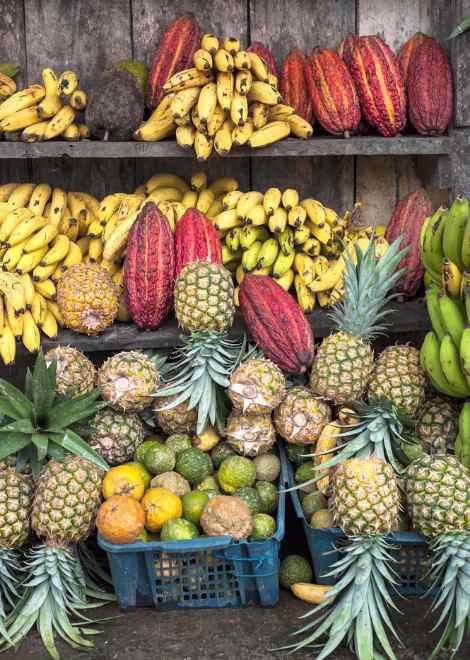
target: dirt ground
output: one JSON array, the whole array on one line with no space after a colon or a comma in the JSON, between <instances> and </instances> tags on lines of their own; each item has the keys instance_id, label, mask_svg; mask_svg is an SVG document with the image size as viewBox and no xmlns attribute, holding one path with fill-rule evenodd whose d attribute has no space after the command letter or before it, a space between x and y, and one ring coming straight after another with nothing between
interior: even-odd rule
<instances>
[{"instance_id":1,"label":"dirt ground","mask_svg":"<svg viewBox=\"0 0 470 660\"><path fill-rule=\"evenodd\" d=\"M62 643L58 644L63 660L170 660L210 660L225 659L250 660L286 659L286 654L273 652L268 649L287 643L288 635L298 626L298 617L307 611L309 606L295 599L288 593L282 591L280 603L273 609L260 608L159 612L149 609L142 609L101 625L103 633L95 638L96 647L90 654L76 651ZM428 633L432 621L427 618L423 625L423 615L427 611L428 603L418 600L400 605L404 614L396 624L406 648L396 647L397 660L427 660L434 647L437 637ZM4 652L1 660L45 660L49 658L35 632L17 652ZM470 639L461 649L455 660L468 660L470 656ZM350 660L353 656L346 650L342 648L330 657L334 660ZM300 660L313 659L315 654L311 651L296 654L291 658ZM109 607L99 610L102 615L120 615L116 607Z\"/></svg>"}]
</instances>

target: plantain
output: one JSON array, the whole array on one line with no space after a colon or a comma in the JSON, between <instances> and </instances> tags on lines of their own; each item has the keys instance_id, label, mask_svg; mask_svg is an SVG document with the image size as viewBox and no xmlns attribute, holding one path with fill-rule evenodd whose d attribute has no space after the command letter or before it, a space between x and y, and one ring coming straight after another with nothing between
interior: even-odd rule
<instances>
[{"instance_id":1,"label":"plantain","mask_svg":"<svg viewBox=\"0 0 470 660\"><path fill-rule=\"evenodd\" d=\"M0 122L9 117L14 115L39 103L44 97L46 93L44 86L40 85L32 85L14 94L0 104Z\"/></svg>"},{"instance_id":2,"label":"plantain","mask_svg":"<svg viewBox=\"0 0 470 660\"><path fill-rule=\"evenodd\" d=\"M12 115L10 115L0 121L0 129L6 133L19 131L31 125L39 123L41 119L38 114L37 106L32 106L16 112Z\"/></svg>"}]
</instances>

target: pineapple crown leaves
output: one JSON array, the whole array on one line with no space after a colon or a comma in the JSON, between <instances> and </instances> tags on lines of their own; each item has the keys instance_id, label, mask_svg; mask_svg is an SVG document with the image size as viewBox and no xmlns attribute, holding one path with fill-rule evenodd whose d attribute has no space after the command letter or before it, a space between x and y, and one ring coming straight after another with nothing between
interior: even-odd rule
<instances>
[{"instance_id":1,"label":"pineapple crown leaves","mask_svg":"<svg viewBox=\"0 0 470 660\"><path fill-rule=\"evenodd\" d=\"M18 586L21 580L20 576L22 568L17 551L7 548L0 548L0 574L1 578L0 583L0 637L10 643L11 641L5 624L7 615L14 607L20 596L18 590Z\"/></svg>"},{"instance_id":2,"label":"pineapple crown leaves","mask_svg":"<svg viewBox=\"0 0 470 660\"><path fill-rule=\"evenodd\" d=\"M228 339L227 334L207 331L194 333L183 339L183 343L173 355L164 378L165 385L155 393L156 397L176 396L174 400L162 406L160 410L169 410L186 401L190 409L197 408L198 415L197 424L197 433L202 433L209 423L217 427L221 433L224 429L227 410L225 389L229 386L231 373L252 353L253 348L249 346L245 335L241 341Z\"/></svg>"},{"instance_id":3,"label":"pineapple crown leaves","mask_svg":"<svg viewBox=\"0 0 470 660\"><path fill-rule=\"evenodd\" d=\"M357 244L353 244L354 250L354 256L347 251L344 258L346 267L345 276L345 293L341 302L335 306L329 316L337 328L353 336L360 337L365 341L369 341L386 332L387 325L381 322L392 311L385 306L396 298L398 294L390 293L406 269L397 269L398 265L408 251L409 247L400 250L401 237L397 238L388 248L382 258L376 259L374 237L372 236L365 253Z\"/></svg>"},{"instance_id":4,"label":"pineapple crown leaves","mask_svg":"<svg viewBox=\"0 0 470 660\"><path fill-rule=\"evenodd\" d=\"M460 647L470 623L470 532L464 532L443 534L436 538L431 545L432 557L432 563L429 575L432 581L428 594L435 591L435 595L432 610L434 611L441 607L441 612L438 620L433 630L445 623L445 627L439 642L429 659L433 660L446 646L451 652L451 659L455 657Z\"/></svg>"},{"instance_id":5,"label":"pineapple crown leaves","mask_svg":"<svg viewBox=\"0 0 470 660\"><path fill-rule=\"evenodd\" d=\"M337 580L334 586L327 593L324 601L301 618L308 618L317 615L315 619L292 634L303 635L303 640L276 650L292 649L292 652L314 645L322 636L327 635L327 639L315 660L323 660L335 651L346 637L352 651L359 660L367 660L386 657L392 660L397 660L388 638L387 630L399 641L388 612L389 608L397 610L389 593L397 584L396 574L392 567L393 561L389 544L383 536L350 538L343 557L334 564L328 576L333 576Z\"/></svg>"},{"instance_id":6,"label":"pineapple crown leaves","mask_svg":"<svg viewBox=\"0 0 470 660\"><path fill-rule=\"evenodd\" d=\"M43 353L39 352L32 371L27 370L24 392L0 378L0 412L9 420L0 427L0 461L16 452L19 464L30 462L34 478L38 476L42 465L47 457L63 460L66 452L70 452L90 461L102 469L108 470L108 465L70 426L93 415L106 404L97 400L100 394L99 389L73 399L63 397L59 398L56 393L56 363L46 364Z\"/></svg>"}]
</instances>

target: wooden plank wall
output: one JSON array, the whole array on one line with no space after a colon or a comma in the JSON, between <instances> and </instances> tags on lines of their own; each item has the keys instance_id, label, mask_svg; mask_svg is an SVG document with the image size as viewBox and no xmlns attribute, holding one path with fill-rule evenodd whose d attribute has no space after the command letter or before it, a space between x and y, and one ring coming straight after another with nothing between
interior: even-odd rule
<instances>
[{"instance_id":1,"label":"wooden plank wall","mask_svg":"<svg viewBox=\"0 0 470 660\"><path fill-rule=\"evenodd\" d=\"M271 45L279 64L292 47L298 46L309 52L315 45L335 47L349 30L363 34L380 33L396 51L414 31L421 30L439 37L448 34L450 9L465 11L469 2L465 0L342 0L235 0L228 4L225 0L181 0L177 5L169 0L43 0L3 0L0 18L0 61L16 61L23 67L20 82L39 82L41 67L75 68L79 71L85 87L107 66L118 59L132 57L150 64L152 53L165 27L175 15L190 11L196 14L203 29L222 35L238 35L244 44L254 40L266 41ZM324 158L275 160L259 158L253 161L212 159L204 168L212 176L228 173L238 176L242 187L264 188L269 185L296 186L305 194L314 195L341 212L359 198L363 201L365 218L378 225L388 220L397 198L421 185L414 158L351 158L331 157ZM0 163L0 180L45 180L72 189L89 189L100 197L109 191L131 188L156 171L173 170L187 176L197 165L190 159L146 160L92 160L50 159L31 161L12 161ZM458 86L465 86L467 65L463 62L456 73ZM445 191L430 190L436 204L448 195ZM465 111L457 111L458 125L468 124Z\"/></svg>"}]
</instances>

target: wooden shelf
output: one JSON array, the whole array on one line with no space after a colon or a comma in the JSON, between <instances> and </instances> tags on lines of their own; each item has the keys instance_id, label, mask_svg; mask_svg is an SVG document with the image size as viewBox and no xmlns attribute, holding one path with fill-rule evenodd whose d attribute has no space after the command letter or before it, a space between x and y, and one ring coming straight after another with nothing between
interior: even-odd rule
<instances>
[{"instance_id":1,"label":"wooden shelf","mask_svg":"<svg viewBox=\"0 0 470 660\"><path fill-rule=\"evenodd\" d=\"M309 140L287 139L261 149L236 148L229 154L228 158L257 157L304 157L327 156L382 155L450 155L452 148L452 138L448 136L430 138L414 136L388 138L363 136L346 139L330 137L315 137ZM29 144L21 142L0 142L0 159L51 158L61 157L84 158L194 158L193 150L184 150L173 141L152 142L110 142L86 140L77 142L55 141ZM219 158L216 154L210 158Z\"/></svg>"},{"instance_id":2,"label":"wooden shelf","mask_svg":"<svg viewBox=\"0 0 470 660\"><path fill-rule=\"evenodd\" d=\"M141 331L133 324L115 324L99 336L90 337L72 332L68 330L61 330L56 340L50 340L44 337L42 341L43 350L48 350L59 344L72 345L86 352L93 352L138 349L170 349L179 343L181 335L174 318L168 318L158 331L152 332ZM393 312L387 317L386 322L390 325L389 334L420 332L427 330L430 326L423 298L393 305ZM332 328L332 324L328 316L328 310L319 309L308 315L311 324L314 330L315 337L319 338L328 334ZM245 329L241 315L237 313L231 333L232 338L241 337Z\"/></svg>"}]
</instances>

